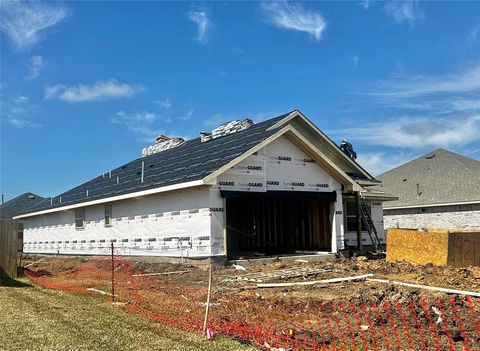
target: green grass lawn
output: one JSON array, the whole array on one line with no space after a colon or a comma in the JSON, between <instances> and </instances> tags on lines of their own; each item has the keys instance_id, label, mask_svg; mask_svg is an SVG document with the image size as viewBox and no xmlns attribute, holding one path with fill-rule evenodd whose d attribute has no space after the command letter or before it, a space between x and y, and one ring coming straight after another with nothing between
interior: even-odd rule
<instances>
[{"instance_id":1,"label":"green grass lawn","mask_svg":"<svg viewBox=\"0 0 480 351\"><path fill-rule=\"evenodd\" d=\"M49 290L32 285L26 279L20 279L7 286L0 286L0 350L116 350L177 350L181 351L196 350L256 350L227 338L217 338L212 341L207 341L201 336L161 325L136 314L127 312L90 296L78 295Z\"/></svg>"}]
</instances>

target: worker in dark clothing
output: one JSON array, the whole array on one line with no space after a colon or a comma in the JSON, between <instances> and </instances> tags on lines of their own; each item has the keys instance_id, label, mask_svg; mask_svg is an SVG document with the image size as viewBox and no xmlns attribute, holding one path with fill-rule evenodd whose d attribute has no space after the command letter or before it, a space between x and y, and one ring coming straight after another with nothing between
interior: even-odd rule
<instances>
[{"instance_id":1,"label":"worker in dark clothing","mask_svg":"<svg viewBox=\"0 0 480 351\"><path fill-rule=\"evenodd\" d=\"M344 138L341 142L340 147L341 150L349 157L354 160L357 158L357 155L353 148L352 144L350 143L345 139Z\"/></svg>"}]
</instances>

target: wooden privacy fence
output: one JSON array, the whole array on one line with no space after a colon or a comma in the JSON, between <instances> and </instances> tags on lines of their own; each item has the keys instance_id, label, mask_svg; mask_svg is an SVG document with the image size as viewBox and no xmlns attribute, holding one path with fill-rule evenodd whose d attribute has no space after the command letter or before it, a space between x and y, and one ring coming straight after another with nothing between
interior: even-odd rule
<instances>
[{"instance_id":1,"label":"wooden privacy fence","mask_svg":"<svg viewBox=\"0 0 480 351\"><path fill-rule=\"evenodd\" d=\"M448 265L451 265L455 267L480 266L480 232L451 232L450 235L449 248Z\"/></svg>"},{"instance_id":2,"label":"wooden privacy fence","mask_svg":"<svg viewBox=\"0 0 480 351\"><path fill-rule=\"evenodd\" d=\"M431 263L435 265L444 266L464 267L471 266L480 266L480 232L436 229L429 229L425 231L421 231L410 229L389 229L387 235L387 261L400 261L404 260L419 264L424 264Z\"/></svg>"},{"instance_id":3,"label":"wooden privacy fence","mask_svg":"<svg viewBox=\"0 0 480 351\"><path fill-rule=\"evenodd\" d=\"M15 221L8 219L0 219L0 282L6 279L11 278L17 278L17 233Z\"/></svg>"}]
</instances>

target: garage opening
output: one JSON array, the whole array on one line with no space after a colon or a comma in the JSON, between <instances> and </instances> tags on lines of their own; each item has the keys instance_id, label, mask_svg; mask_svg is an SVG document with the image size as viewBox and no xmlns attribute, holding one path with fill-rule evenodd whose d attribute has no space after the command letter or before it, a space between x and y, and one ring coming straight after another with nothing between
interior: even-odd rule
<instances>
[{"instance_id":1,"label":"garage opening","mask_svg":"<svg viewBox=\"0 0 480 351\"><path fill-rule=\"evenodd\" d=\"M223 191L222 196L226 198L227 253L230 258L245 257L259 255L302 254L319 251L331 252L331 204L336 198L335 192L322 193L308 192L269 191L265 193L260 193L229 191Z\"/></svg>"}]
</instances>

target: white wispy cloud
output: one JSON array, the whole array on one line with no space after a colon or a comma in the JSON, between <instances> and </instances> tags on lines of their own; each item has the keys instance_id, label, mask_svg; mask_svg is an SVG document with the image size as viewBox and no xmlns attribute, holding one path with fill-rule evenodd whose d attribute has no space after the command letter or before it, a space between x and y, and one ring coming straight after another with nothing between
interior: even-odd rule
<instances>
[{"instance_id":1,"label":"white wispy cloud","mask_svg":"<svg viewBox=\"0 0 480 351\"><path fill-rule=\"evenodd\" d=\"M301 3L290 3L284 0L276 1L263 2L260 7L264 15L267 22L279 28L307 33L316 40L320 40L327 26L326 22L321 14L312 10L304 8Z\"/></svg>"},{"instance_id":2,"label":"white wispy cloud","mask_svg":"<svg viewBox=\"0 0 480 351\"><path fill-rule=\"evenodd\" d=\"M45 87L45 99L58 99L73 103L92 101L99 101L108 99L130 97L145 89L140 85L132 85L120 82L114 79L112 79L105 81L99 81L95 82L91 85L80 84L76 86L67 87L67 86L61 84Z\"/></svg>"},{"instance_id":3,"label":"white wispy cloud","mask_svg":"<svg viewBox=\"0 0 480 351\"><path fill-rule=\"evenodd\" d=\"M480 111L480 95L477 99L473 99L461 98L453 99L450 101L450 105L453 111Z\"/></svg>"},{"instance_id":4,"label":"white wispy cloud","mask_svg":"<svg viewBox=\"0 0 480 351\"><path fill-rule=\"evenodd\" d=\"M386 13L393 17L396 22L400 24L405 22L412 26L414 25L415 21L423 16L418 7L418 0L391 0L386 2L384 9Z\"/></svg>"},{"instance_id":5,"label":"white wispy cloud","mask_svg":"<svg viewBox=\"0 0 480 351\"><path fill-rule=\"evenodd\" d=\"M382 151L359 156L360 163L378 174L406 160L411 156L408 151L425 152L429 149L440 147L459 149L468 147L480 141L480 64L451 71L437 74L397 74L389 79L374 83L371 88L366 88L366 92L359 92L365 85L357 89L357 96L367 97L355 111L358 115L364 105L372 115L371 109L380 108L382 114L387 113L396 117L373 121L341 129L333 130L328 133L340 140L342 138L350 139L354 144L369 145L382 148ZM395 159L399 148L405 157Z\"/></svg>"},{"instance_id":6,"label":"white wispy cloud","mask_svg":"<svg viewBox=\"0 0 480 351\"><path fill-rule=\"evenodd\" d=\"M365 88L365 84L356 88L355 94L365 99L356 106L355 113L376 114L375 109L381 108L381 113L396 117L367 122L360 125L354 124L350 127L330 131L329 134L338 139L346 138L358 145L368 145L381 148L381 151L359 154L358 161L374 174L378 174L405 162L420 152L424 152L440 147L459 150L468 150L480 142L480 64L474 64L463 68L435 74L414 74L398 73L386 80L373 83L370 88ZM368 112L362 111L365 107Z\"/></svg>"},{"instance_id":7,"label":"white wispy cloud","mask_svg":"<svg viewBox=\"0 0 480 351\"><path fill-rule=\"evenodd\" d=\"M406 102L398 101L396 107L411 110L429 112L434 112L440 115L449 114L456 112L472 112L480 110L480 99L457 97L451 96L453 97L438 100L432 99L423 99L419 98ZM391 101L392 105L395 101Z\"/></svg>"},{"instance_id":8,"label":"white wispy cloud","mask_svg":"<svg viewBox=\"0 0 480 351\"><path fill-rule=\"evenodd\" d=\"M50 28L56 25L68 17L71 11L62 4L58 2L24 1L2 1L0 5L0 30L9 38L16 48L23 49L34 45L41 41L45 36L45 32Z\"/></svg>"},{"instance_id":9,"label":"white wispy cloud","mask_svg":"<svg viewBox=\"0 0 480 351\"><path fill-rule=\"evenodd\" d=\"M187 18L191 21L196 24L197 28L197 38L196 38L198 42L204 44L208 42L208 36L210 28L210 20L209 15L206 9L199 9L197 10L192 10L187 13Z\"/></svg>"},{"instance_id":10,"label":"white wispy cloud","mask_svg":"<svg viewBox=\"0 0 480 351\"><path fill-rule=\"evenodd\" d=\"M477 44L478 38L479 40L480 29L480 25L477 25L471 30L468 36L468 40L472 42L474 45Z\"/></svg>"},{"instance_id":11,"label":"white wispy cloud","mask_svg":"<svg viewBox=\"0 0 480 351\"><path fill-rule=\"evenodd\" d=\"M360 59L359 58L357 55L355 55L351 57L352 63L354 67L357 67Z\"/></svg>"},{"instance_id":12,"label":"white wispy cloud","mask_svg":"<svg viewBox=\"0 0 480 351\"><path fill-rule=\"evenodd\" d=\"M149 111L133 112L126 112L120 109L111 120L111 122L125 127L135 135L137 139L148 144L152 144L157 136L161 134L171 136L179 136L187 140L197 136L180 135L174 130L166 130L165 126L171 122L171 118L165 115Z\"/></svg>"},{"instance_id":13,"label":"white wispy cloud","mask_svg":"<svg viewBox=\"0 0 480 351\"><path fill-rule=\"evenodd\" d=\"M339 138L345 137L350 140L359 142L365 145L371 145L404 148L439 147L462 146L480 140L480 113L476 113L468 116L449 116L445 118L439 118L434 116L422 117L401 117L379 122L374 122L363 124L362 126L333 130L328 133Z\"/></svg>"},{"instance_id":14,"label":"white wispy cloud","mask_svg":"<svg viewBox=\"0 0 480 351\"><path fill-rule=\"evenodd\" d=\"M171 101L167 98L163 100L156 100L156 103L162 107L162 108L166 110L170 110L172 106L172 105Z\"/></svg>"},{"instance_id":15,"label":"white wispy cloud","mask_svg":"<svg viewBox=\"0 0 480 351\"><path fill-rule=\"evenodd\" d=\"M363 9L368 10L370 8L371 4L369 0L362 0L361 2L360 0L360 5Z\"/></svg>"},{"instance_id":16,"label":"white wispy cloud","mask_svg":"<svg viewBox=\"0 0 480 351\"><path fill-rule=\"evenodd\" d=\"M403 73L394 75L390 79L377 82L366 88L362 87L363 92L356 92L357 95L370 97L370 105L401 111L411 114L445 118L450 115L469 116L480 113L480 63L449 72L437 74L421 74L411 75Z\"/></svg>"},{"instance_id":17,"label":"white wispy cloud","mask_svg":"<svg viewBox=\"0 0 480 351\"><path fill-rule=\"evenodd\" d=\"M163 121L169 123L173 121L183 120L187 120L191 119L194 113L194 108L190 106L183 104L174 104L170 99L166 98L162 100L155 100L155 103L160 106L162 111L162 115Z\"/></svg>"},{"instance_id":18,"label":"white wispy cloud","mask_svg":"<svg viewBox=\"0 0 480 351\"><path fill-rule=\"evenodd\" d=\"M28 78L33 80L37 78L43 69L46 63L42 56L36 55L37 56L32 56L29 60L28 74Z\"/></svg>"},{"instance_id":19,"label":"white wispy cloud","mask_svg":"<svg viewBox=\"0 0 480 351\"><path fill-rule=\"evenodd\" d=\"M115 116L116 117L111 118L111 122L115 124L123 125L136 134L142 141L147 142L152 142L156 136L163 133L163 129L158 126L158 122L162 120L162 115L155 113L146 111L142 112L127 113L123 111L118 111Z\"/></svg>"},{"instance_id":20,"label":"white wispy cloud","mask_svg":"<svg viewBox=\"0 0 480 351\"><path fill-rule=\"evenodd\" d=\"M394 168L405 163L414 158L415 154L411 152L398 152L393 153L380 152L360 153L358 154L358 158L356 160L361 166L374 176L376 176Z\"/></svg>"},{"instance_id":21,"label":"white wispy cloud","mask_svg":"<svg viewBox=\"0 0 480 351\"><path fill-rule=\"evenodd\" d=\"M28 119L10 116L5 120L9 123L15 126L20 128L31 127L40 127L41 125L40 123L34 122Z\"/></svg>"},{"instance_id":22,"label":"white wispy cloud","mask_svg":"<svg viewBox=\"0 0 480 351\"><path fill-rule=\"evenodd\" d=\"M186 120L190 120L192 117L194 112L194 108L190 108L181 118L181 119Z\"/></svg>"},{"instance_id":23,"label":"white wispy cloud","mask_svg":"<svg viewBox=\"0 0 480 351\"><path fill-rule=\"evenodd\" d=\"M42 125L39 123L31 120L30 116L35 107L31 104L29 98L25 96L21 96L5 97L2 93L0 104L2 107L0 110L0 120L16 127L22 128L27 127L39 127Z\"/></svg>"},{"instance_id":24,"label":"white wispy cloud","mask_svg":"<svg viewBox=\"0 0 480 351\"><path fill-rule=\"evenodd\" d=\"M444 93L467 93L480 91L480 63L471 67L455 72L450 72L442 74L432 75L397 75L386 81L380 83L382 91L378 91L374 92L375 95L380 96L396 98L405 98Z\"/></svg>"}]
</instances>

